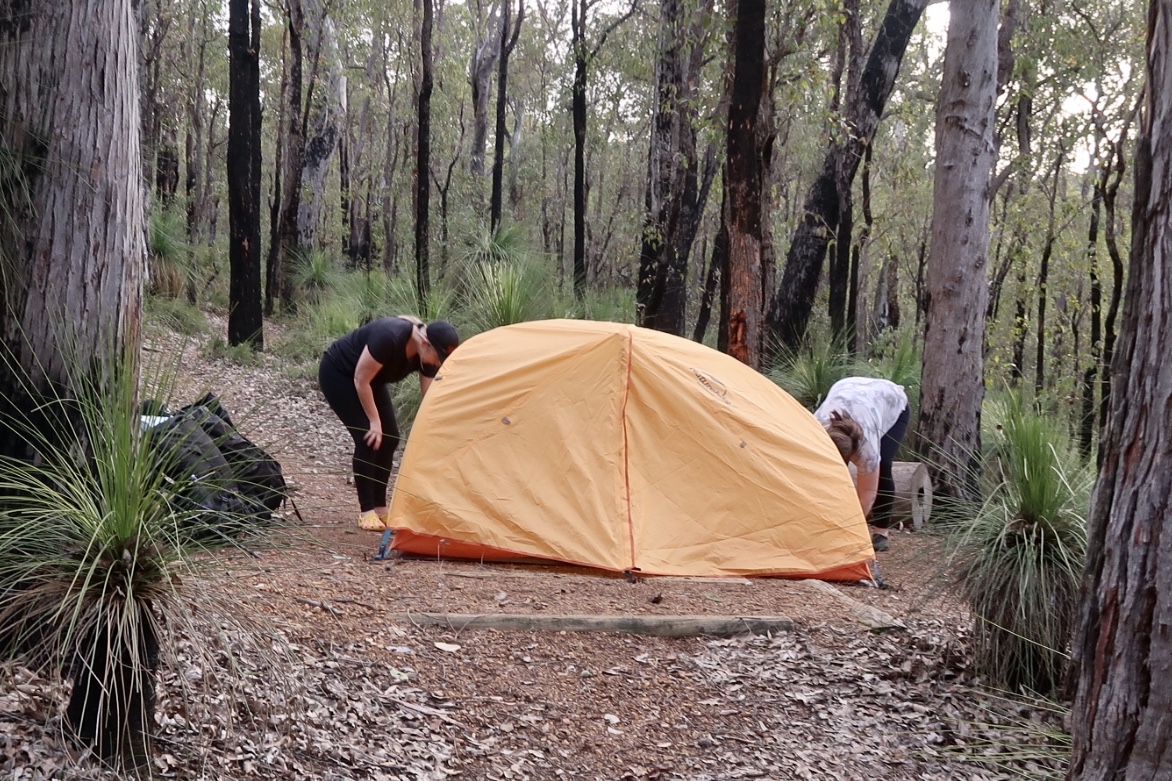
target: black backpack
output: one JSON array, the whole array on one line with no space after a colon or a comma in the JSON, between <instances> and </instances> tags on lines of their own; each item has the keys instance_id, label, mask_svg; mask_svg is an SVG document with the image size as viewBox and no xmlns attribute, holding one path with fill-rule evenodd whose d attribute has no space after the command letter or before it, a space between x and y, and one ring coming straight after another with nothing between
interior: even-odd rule
<instances>
[{"instance_id":1,"label":"black backpack","mask_svg":"<svg viewBox=\"0 0 1172 781\"><path fill-rule=\"evenodd\" d=\"M216 396L209 394L202 399L180 410L149 430L149 434L161 459L159 468L176 484L178 501L203 519L201 525L208 524L223 533L233 533L271 522L273 514L288 496L288 489L279 462L264 450L239 433L226 410Z\"/></svg>"}]
</instances>

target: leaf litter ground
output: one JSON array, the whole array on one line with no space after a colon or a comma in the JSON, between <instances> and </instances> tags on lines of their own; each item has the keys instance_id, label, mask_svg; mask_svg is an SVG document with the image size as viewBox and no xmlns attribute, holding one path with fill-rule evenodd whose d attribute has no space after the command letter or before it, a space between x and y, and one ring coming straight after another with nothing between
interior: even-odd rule
<instances>
[{"instance_id":1,"label":"leaf litter ground","mask_svg":"<svg viewBox=\"0 0 1172 781\"><path fill-rule=\"evenodd\" d=\"M898 533L879 561L887 589L843 584L827 590L788 580L626 579L570 568L417 560L373 561L380 535L357 531L349 466L349 442L310 379L295 376L275 357L248 368L208 358L200 343L165 333L152 335L151 350L183 354L175 401L186 404L209 390L218 393L245 433L279 458L292 487L297 508L248 555L226 556L211 586L275 629L287 659L277 674L246 670L235 697L209 691L185 702L180 683L202 677L202 670L167 670L161 673L154 775L179 779L588 779L614 781L752 779L972 779L1062 777L1048 738L1061 716L982 691L968 668L964 612L940 589L941 542L934 534ZM14 779L115 778L77 752L61 734L62 685L10 665L0 669L0 774ZM674 638L612 633L514 631L468 628L459 616L470 614L702 616L783 615L795 628L768 636ZM890 615L907 628L872 632L858 621L858 602ZM410 614L450 614L448 626L423 625Z\"/></svg>"}]
</instances>

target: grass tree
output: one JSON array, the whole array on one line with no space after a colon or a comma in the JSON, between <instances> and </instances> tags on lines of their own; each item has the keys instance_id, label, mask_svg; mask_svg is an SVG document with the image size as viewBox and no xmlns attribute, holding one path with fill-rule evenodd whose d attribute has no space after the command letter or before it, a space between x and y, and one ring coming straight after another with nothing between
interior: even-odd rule
<instances>
[{"instance_id":1,"label":"grass tree","mask_svg":"<svg viewBox=\"0 0 1172 781\"><path fill-rule=\"evenodd\" d=\"M0 455L0 659L11 660L72 684L64 717L68 731L99 756L119 766L140 767L149 761L156 695L156 673L162 664L179 668L176 649L181 639L196 645L196 661L205 670L224 670L235 662L230 647L257 649L255 627L239 633L247 614L201 586L200 569L216 562L212 550L236 544L217 530L224 517L210 518L205 510L183 499L193 486L172 468L186 444L180 439L162 448L142 428L136 404L137 374L132 360L124 360L111 380L100 384L79 371L72 378L73 395L49 400L33 415L11 414L2 423L25 439L35 459ZM206 677L223 683L228 675Z\"/></svg>"},{"instance_id":2,"label":"grass tree","mask_svg":"<svg viewBox=\"0 0 1172 781\"><path fill-rule=\"evenodd\" d=\"M985 498L951 533L957 588L974 616L973 646L976 666L994 685L1049 695L1059 687L1064 673L1086 551L1086 516L1093 475L1080 461L1067 432L1013 395L989 411L994 420L988 427L992 439L986 455Z\"/></svg>"},{"instance_id":3,"label":"grass tree","mask_svg":"<svg viewBox=\"0 0 1172 781\"><path fill-rule=\"evenodd\" d=\"M769 373L770 378L806 407L812 409L816 408L825 398L832 385L839 380L858 373L858 365L843 345L828 338L811 340L798 349L779 347L775 364Z\"/></svg>"}]
</instances>

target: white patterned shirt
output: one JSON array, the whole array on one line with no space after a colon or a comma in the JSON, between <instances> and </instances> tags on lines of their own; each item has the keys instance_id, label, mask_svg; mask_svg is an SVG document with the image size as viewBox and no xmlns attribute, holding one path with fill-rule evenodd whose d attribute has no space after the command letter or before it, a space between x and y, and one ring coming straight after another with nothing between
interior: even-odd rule
<instances>
[{"instance_id":1,"label":"white patterned shirt","mask_svg":"<svg viewBox=\"0 0 1172 781\"><path fill-rule=\"evenodd\" d=\"M832 412L838 412L855 420L862 428L864 436L858 457L858 465L860 474L870 474L880 466L880 440L894 425L901 414L909 405L904 387L885 379L858 377L850 377L836 382L828 392L826 398L813 415L825 426L829 426Z\"/></svg>"}]
</instances>

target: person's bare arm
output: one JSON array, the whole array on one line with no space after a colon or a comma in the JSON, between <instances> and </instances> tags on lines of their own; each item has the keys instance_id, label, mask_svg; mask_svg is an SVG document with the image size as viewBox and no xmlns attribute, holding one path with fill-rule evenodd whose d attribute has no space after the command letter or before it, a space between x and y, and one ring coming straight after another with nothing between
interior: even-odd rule
<instances>
[{"instance_id":1,"label":"person's bare arm","mask_svg":"<svg viewBox=\"0 0 1172 781\"><path fill-rule=\"evenodd\" d=\"M426 394L434 378L429 378L422 374L419 375L421 394L421 398L426 396Z\"/></svg>"},{"instance_id":2,"label":"person's bare arm","mask_svg":"<svg viewBox=\"0 0 1172 781\"><path fill-rule=\"evenodd\" d=\"M362 407L368 418L369 429L364 436L364 441L373 449L378 450L382 442L382 432L380 416L375 402L371 383L383 367L371 354L368 348L364 347L357 364L354 375L355 388Z\"/></svg>"},{"instance_id":3,"label":"person's bare arm","mask_svg":"<svg viewBox=\"0 0 1172 781\"><path fill-rule=\"evenodd\" d=\"M857 477L857 491L860 503L865 516L869 518L877 493L879 470L877 468L868 474L864 474L860 471Z\"/></svg>"}]
</instances>

